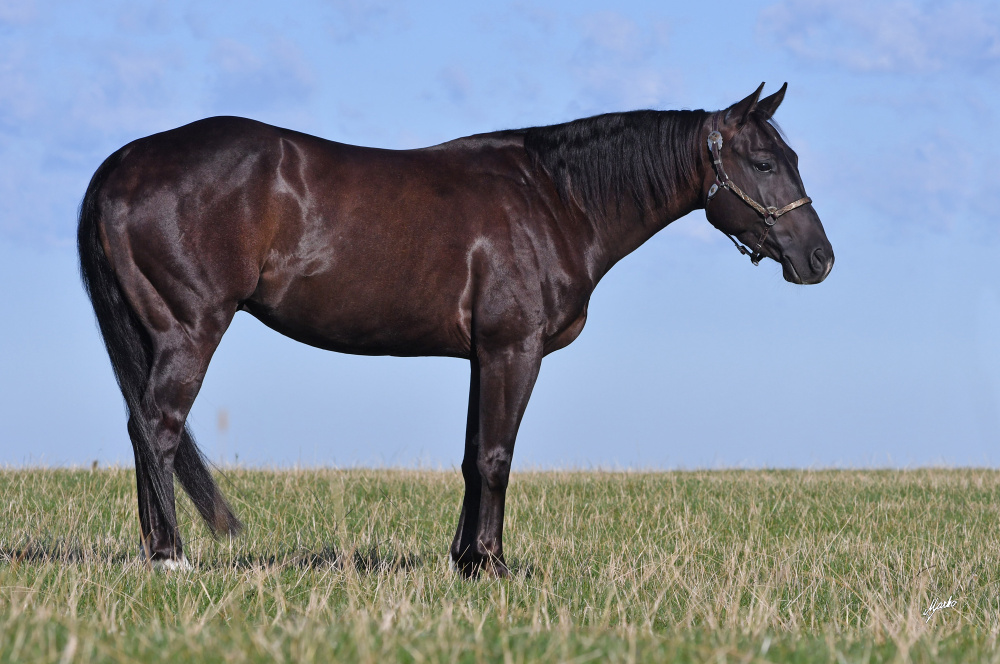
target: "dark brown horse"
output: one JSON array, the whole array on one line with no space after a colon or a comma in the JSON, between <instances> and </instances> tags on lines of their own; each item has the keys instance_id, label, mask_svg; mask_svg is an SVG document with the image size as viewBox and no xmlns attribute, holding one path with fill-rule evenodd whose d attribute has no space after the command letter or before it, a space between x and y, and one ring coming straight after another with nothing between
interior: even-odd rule
<instances>
[{"instance_id":1,"label":"dark brown horse","mask_svg":"<svg viewBox=\"0 0 1000 664\"><path fill-rule=\"evenodd\" d=\"M450 555L463 574L506 574L502 544L505 497L516 434L544 356L571 343L584 327L591 293L610 267L676 218L706 205L709 222L755 249L745 251L781 262L787 281L817 284L829 274L834 256L819 219L805 195L795 156L770 121L786 89L759 101L762 87L724 111L642 111L604 115L559 125L476 135L426 149L399 151L353 147L235 117L210 118L132 142L111 155L94 174L81 206L78 236L82 275L129 412L128 428L135 456L142 544L147 559L172 567L186 564L175 516L174 474L214 532L235 534L242 527L219 491L185 423L212 355L237 311L244 310L285 335L320 348L356 354L460 357L472 362L464 461L465 497Z\"/></svg>"}]
</instances>

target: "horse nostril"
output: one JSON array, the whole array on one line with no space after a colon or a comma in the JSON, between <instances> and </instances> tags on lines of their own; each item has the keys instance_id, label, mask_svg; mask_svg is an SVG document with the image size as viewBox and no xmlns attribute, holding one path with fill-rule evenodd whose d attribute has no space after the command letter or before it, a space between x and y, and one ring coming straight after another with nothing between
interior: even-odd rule
<instances>
[{"instance_id":1,"label":"horse nostril","mask_svg":"<svg viewBox=\"0 0 1000 664\"><path fill-rule=\"evenodd\" d=\"M810 266L815 274L821 273L825 271L827 266L827 258L823 248L817 248L812 254L810 258Z\"/></svg>"}]
</instances>

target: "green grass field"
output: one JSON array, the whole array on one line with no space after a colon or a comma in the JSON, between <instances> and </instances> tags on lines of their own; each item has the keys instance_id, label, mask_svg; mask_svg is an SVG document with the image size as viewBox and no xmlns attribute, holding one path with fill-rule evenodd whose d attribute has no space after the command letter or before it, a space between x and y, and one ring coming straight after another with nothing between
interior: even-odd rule
<instances>
[{"instance_id":1,"label":"green grass field","mask_svg":"<svg viewBox=\"0 0 1000 664\"><path fill-rule=\"evenodd\" d=\"M139 562L133 474L128 470L0 470L0 662L195 661L525 662L534 661L889 662L1000 661L996 640L1000 629L1000 473L986 470L856 471L726 471L650 473L516 473L509 489L505 545L514 576L508 580L465 581L447 571L446 554L458 514L461 486L459 472L387 471L228 471L222 484L248 528L239 540L214 541L184 498L179 505L193 573L155 573ZM930 603L951 597L956 605L922 617Z\"/></svg>"}]
</instances>

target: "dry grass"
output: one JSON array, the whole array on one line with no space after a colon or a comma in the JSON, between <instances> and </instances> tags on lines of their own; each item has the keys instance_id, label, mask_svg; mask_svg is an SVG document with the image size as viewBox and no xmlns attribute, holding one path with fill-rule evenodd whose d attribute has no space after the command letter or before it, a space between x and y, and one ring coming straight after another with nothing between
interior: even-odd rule
<instances>
[{"instance_id":1,"label":"dry grass","mask_svg":"<svg viewBox=\"0 0 1000 664\"><path fill-rule=\"evenodd\" d=\"M224 485L249 528L237 541L213 541L185 502L180 509L194 573L154 574L139 563L133 480L129 471L8 470L0 472L0 661L469 661L1000 661L996 645L1000 621L1000 541L996 528L1000 473L986 470L866 471L728 471L652 473L524 473L514 476L509 494L506 546L515 575L511 580L466 582L446 571L446 556L462 491L458 472L346 471L229 471ZM957 604L926 619L922 614L933 601L953 597Z\"/></svg>"}]
</instances>

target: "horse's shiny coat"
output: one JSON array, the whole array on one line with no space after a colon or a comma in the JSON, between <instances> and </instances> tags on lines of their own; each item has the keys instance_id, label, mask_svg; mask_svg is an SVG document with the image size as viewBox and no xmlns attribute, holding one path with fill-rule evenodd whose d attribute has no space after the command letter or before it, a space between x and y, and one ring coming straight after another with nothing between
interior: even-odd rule
<instances>
[{"instance_id":1,"label":"horse's shiny coat","mask_svg":"<svg viewBox=\"0 0 1000 664\"><path fill-rule=\"evenodd\" d=\"M450 557L470 576L484 568L505 575L502 536L505 495L516 433L544 355L572 343L584 327L590 295L609 268L673 220L703 206L714 177L705 141L714 121L727 141L723 157L732 179L760 201L786 201L804 196L795 156L768 122L783 97L783 90L758 102L760 90L724 111L617 113L551 127L477 135L421 150L393 151L345 145L239 118L212 118L132 142L111 156L96 172L81 207L79 242L83 276L130 412L129 431L135 452L141 529L145 549L152 560L184 561L174 508L174 472L215 532L237 532L240 525L216 487L184 424L212 355L235 313L241 308L288 337L328 350L369 355L442 355L471 360L471 382L463 473L467 489ZM814 284L827 276L834 256L815 211L807 205L782 217L763 246L763 254L781 262L789 281ZM741 202L718 195L711 205L709 221L746 242L757 234L761 220Z\"/></svg>"}]
</instances>

